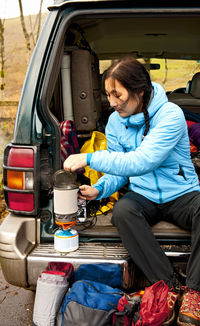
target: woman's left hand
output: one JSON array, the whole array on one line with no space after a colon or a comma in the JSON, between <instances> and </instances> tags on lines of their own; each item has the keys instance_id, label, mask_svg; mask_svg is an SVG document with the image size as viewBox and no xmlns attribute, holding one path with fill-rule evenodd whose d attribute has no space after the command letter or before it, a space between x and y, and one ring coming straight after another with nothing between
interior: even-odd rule
<instances>
[{"instance_id":1,"label":"woman's left hand","mask_svg":"<svg viewBox=\"0 0 200 326\"><path fill-rule=\"evenodd\" d=\"M63 166L64 170L69 172L73 172L77 170L85 167L86 165L87 167L87 153L82 153L80 154L73 154L68 157L64 162Z\"/></svg>"}]
</instances>

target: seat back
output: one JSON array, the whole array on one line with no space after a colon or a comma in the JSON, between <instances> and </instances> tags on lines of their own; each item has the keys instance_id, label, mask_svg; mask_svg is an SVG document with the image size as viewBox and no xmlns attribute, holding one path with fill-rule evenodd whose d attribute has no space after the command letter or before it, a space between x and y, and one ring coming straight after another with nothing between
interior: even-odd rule
<instances>
[{"instance_id":1,"label":"seat back","mask_svg":"<svg viewBox=\"0 0 200 326\"><path fill-rule=\"evenodd\" d=\"M193 76L193 77L190 83L190 86L188 90L188 93L172 93L168 95L168 100L178 105L183 109L189 110L190 111L194 113L200 114L200 71Z\"/></svg>"},{"instance_id":2,"label":"seat back","mask_svg":"<svg viewBox=\"0 0 200 326\"><path fill-rule=\"evenodd\" d=\"M72 52L72 63L71 61L72 68L71 73L72 71L71 79L72 77L72 93L73 111L74 117L75 127L77 131L93 131L96 127L96 123L99 118L101 114L101 90L98 59L92 54L87 50L81 49L77 49Z\"/></svg>"}]
</instances>

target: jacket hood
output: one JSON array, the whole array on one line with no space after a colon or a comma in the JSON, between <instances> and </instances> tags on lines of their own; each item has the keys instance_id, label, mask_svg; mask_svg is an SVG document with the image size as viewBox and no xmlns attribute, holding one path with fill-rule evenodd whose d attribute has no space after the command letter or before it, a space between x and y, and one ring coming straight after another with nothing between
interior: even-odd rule
<instances>
[{"instance_id":1,"label":"jacket hood","mask_svg":"<svg viewBox=\"0 0 200 326\"><path fill-rule=\"evenodd\" d=\"M153 96L148 107L148 111L150 119L154 114L155 114L164 103L168 102L168 98L167 97L164 89L161 85L154 82L152 82L153 92ZM117 112L116 112L121 122L122 123L130 126L133 125L141 125L145 123L145 120L143 112L133 115L124 118L119 116Z\"/></svg>"}]
</instances>

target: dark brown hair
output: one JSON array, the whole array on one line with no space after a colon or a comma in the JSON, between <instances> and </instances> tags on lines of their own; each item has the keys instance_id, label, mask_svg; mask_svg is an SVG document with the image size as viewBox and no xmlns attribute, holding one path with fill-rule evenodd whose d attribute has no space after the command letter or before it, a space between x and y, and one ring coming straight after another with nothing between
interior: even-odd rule
<instances>
[{"instance_id":1,"label":"dark brown hair","mask_svg":"<svg viewBox=\"0 0 200 326\"><path fill-rule=\"evenodd\" d=\"M109 78L115 79L122 84L123 87L127 89L129 96L133 96L142 92L144 92L143 97L143 105L142 110L144 114L145 120L145 126L146 126L143 137L148 133L150 125L149 124L149 116L147 108L150 100L152 90L152 86L150 77L148 73L143 64L138 61L132 57L125 57L120 59L112 64L105 72L104 79L105 80Z\"/></svg>"}]
</instances>

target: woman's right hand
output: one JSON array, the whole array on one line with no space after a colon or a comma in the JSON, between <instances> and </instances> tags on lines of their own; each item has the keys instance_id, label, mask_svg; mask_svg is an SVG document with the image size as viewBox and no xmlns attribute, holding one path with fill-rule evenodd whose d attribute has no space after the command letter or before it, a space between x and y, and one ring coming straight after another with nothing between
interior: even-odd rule
<instances>
[{"instance_id":1,"label":"woman's right hand","mask_svg":"<svg viewBox=\"0 0 200 326\"><path fill-rule=\"evenodd\" d=\"M78 194L79 198L87 200L94 200L97 196L99 192L96 188L88 185L82 185L79 187L80 193Z\"/></svg>"}]
</instances>

